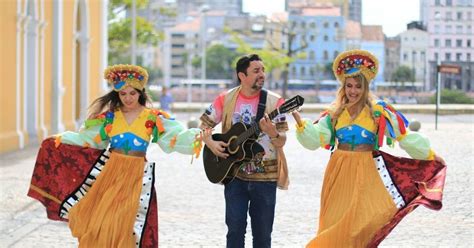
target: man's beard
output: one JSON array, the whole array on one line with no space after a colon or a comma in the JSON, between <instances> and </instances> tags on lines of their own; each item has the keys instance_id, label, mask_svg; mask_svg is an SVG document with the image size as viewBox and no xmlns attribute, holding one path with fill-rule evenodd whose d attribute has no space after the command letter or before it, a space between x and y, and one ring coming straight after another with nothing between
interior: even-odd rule
<instances>
[{"instance_id":1,"label":"man's beard","mask_svg":"<svg viewBox=\"0 0 474 248\"><path fill-rule=\"evenodd\" d=\"M256 80L252 86L251 88L255 90L261 90L263 87L264 82L263 80L261 85L258 85L258 80L260 79L256 79Z\"/></svg>"}]
</instances>

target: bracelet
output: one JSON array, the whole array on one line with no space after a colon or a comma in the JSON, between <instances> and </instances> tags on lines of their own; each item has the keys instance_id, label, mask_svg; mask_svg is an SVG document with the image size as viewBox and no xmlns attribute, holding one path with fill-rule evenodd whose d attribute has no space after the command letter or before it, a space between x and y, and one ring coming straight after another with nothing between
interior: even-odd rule
<instances>
[{"instance_id":1,"label":"bracelet","mask_svg":"<svg viewBox=\"0 0 474 248\"><path fill-rule=\"evenodd\" d=\"M274 140L279 138L280 136L280 135L278 132L277 135L275 137L271 137L270 140Z\"/></svg>"}]
</instances>

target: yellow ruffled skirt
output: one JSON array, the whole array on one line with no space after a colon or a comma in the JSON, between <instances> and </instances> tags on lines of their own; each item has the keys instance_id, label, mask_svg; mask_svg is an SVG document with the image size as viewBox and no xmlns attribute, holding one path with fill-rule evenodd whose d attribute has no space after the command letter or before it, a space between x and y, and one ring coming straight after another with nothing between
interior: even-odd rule
<instances>
[{"instance_id":1,"label":"yellow ruffled skirt","mask_svg":"<svg viewBox=\"0 0 474 248\"><path fill-rule=\"evenodd\" d=\"M321 205L319 223L319 229L316 237L309 242L307 247L366 247L377 231L390 221L390 220L398 210L390 195L385 188L375 165L371 151L365 152L354 152L350 151L336 150L332 155L326 169L321 196Z\"/></svg>"},{"instance_id":2,"label":"yellow ruffled skirt","mask_svg":"<svg viewBox=\"0 0 474 248\"><path fill-rule=\"evenodd\" d=\"M79 242L79 247L134 247L136 243L133 233L133 227L138 209L140 194L142 188L143 166L146 160L142 157L136 157L124 155L112 152L108 161L87 194L69 211L69 226L73 236L78 238Z\"/></svg>"}]
</instances>

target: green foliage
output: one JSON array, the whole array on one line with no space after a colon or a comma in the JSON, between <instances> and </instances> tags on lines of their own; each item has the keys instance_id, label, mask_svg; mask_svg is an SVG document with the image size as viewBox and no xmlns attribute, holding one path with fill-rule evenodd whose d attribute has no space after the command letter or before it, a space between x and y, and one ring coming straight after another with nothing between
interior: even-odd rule
<instances>
[{"instance_id":1,"label":"green foliage","mask_svg":"<svg viewBox=\"0 0 474 248\"><path fill-rule=\"evenodd\" d=\"M458 90L443 89L442 91L441 89L441 95L440 99L441 103L448 104L474 104L474 99L468 96L465 92ZM432 104L436 103L436 94L431 97L430 101Z\"/></svg>"},{"instance_id":2,"label":"green foliage","mask_svg":"<svg viewBox=\"0 0 474 248\"><path fill-rule=\"evenodd\" d=\"M238 55L237 53L232 51L220 44L210 46L206 50L206 79L232 79L234 69L233 62ZM192 63L195 68L200 68L201 64L201 57L194 57Z\"/></svg>"},{"instance_id":3,"label":"green foliage","mask_svg":"<svg viewBox=\"0 0 474 248\"><path fill-rule=\"evenodd\" d=\"M131 36L131 25L132 21L131 18L117 18L120 13L131 7L131 0L112 0L109 5L109 21L108 34L109 54L108 59L109 64L127 63L131 62L130 54ZM142 17L138 16L136 18L136 27L137 35L136 40L138 46L143 45L151 45L156 46L158 42L164 39L164 35L155 29L153 23L150 22ZM148 4L148 0L137 0L137 9L146 7Z\"/></svg>"},{"instance_id":4,"label":"green foliage","mask_svg":"<svg viewBox=\"0 0 474 248\"><path fill-rule=\"evenodd\" d=\"M413 70L409 67L403 65L401 66L400 66L394 71L392 75L391 80L395 82L414 82L415 80L415 78Z\"/></svg>"}]
</instances>

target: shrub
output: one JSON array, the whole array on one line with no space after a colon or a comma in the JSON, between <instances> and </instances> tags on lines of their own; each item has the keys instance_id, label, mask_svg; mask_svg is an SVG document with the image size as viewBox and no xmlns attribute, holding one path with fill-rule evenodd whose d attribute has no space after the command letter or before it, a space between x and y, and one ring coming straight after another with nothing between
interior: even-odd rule
<instances>
[{"instance_id":1,"label":"shrub","mask_svg":"<svg viewBox=\"0 0 474 248\"><path fill-rule=\"evenodd\" d=\"M446 104L472 104L474 103L474 99L468 96L465 92L458 90L443 89L442 91L441 89L441 97L440 102ZM434 94L431 98L430 102L434 104L435 102L436 104L436 94Z\"/></svg>"}]
</instances>

